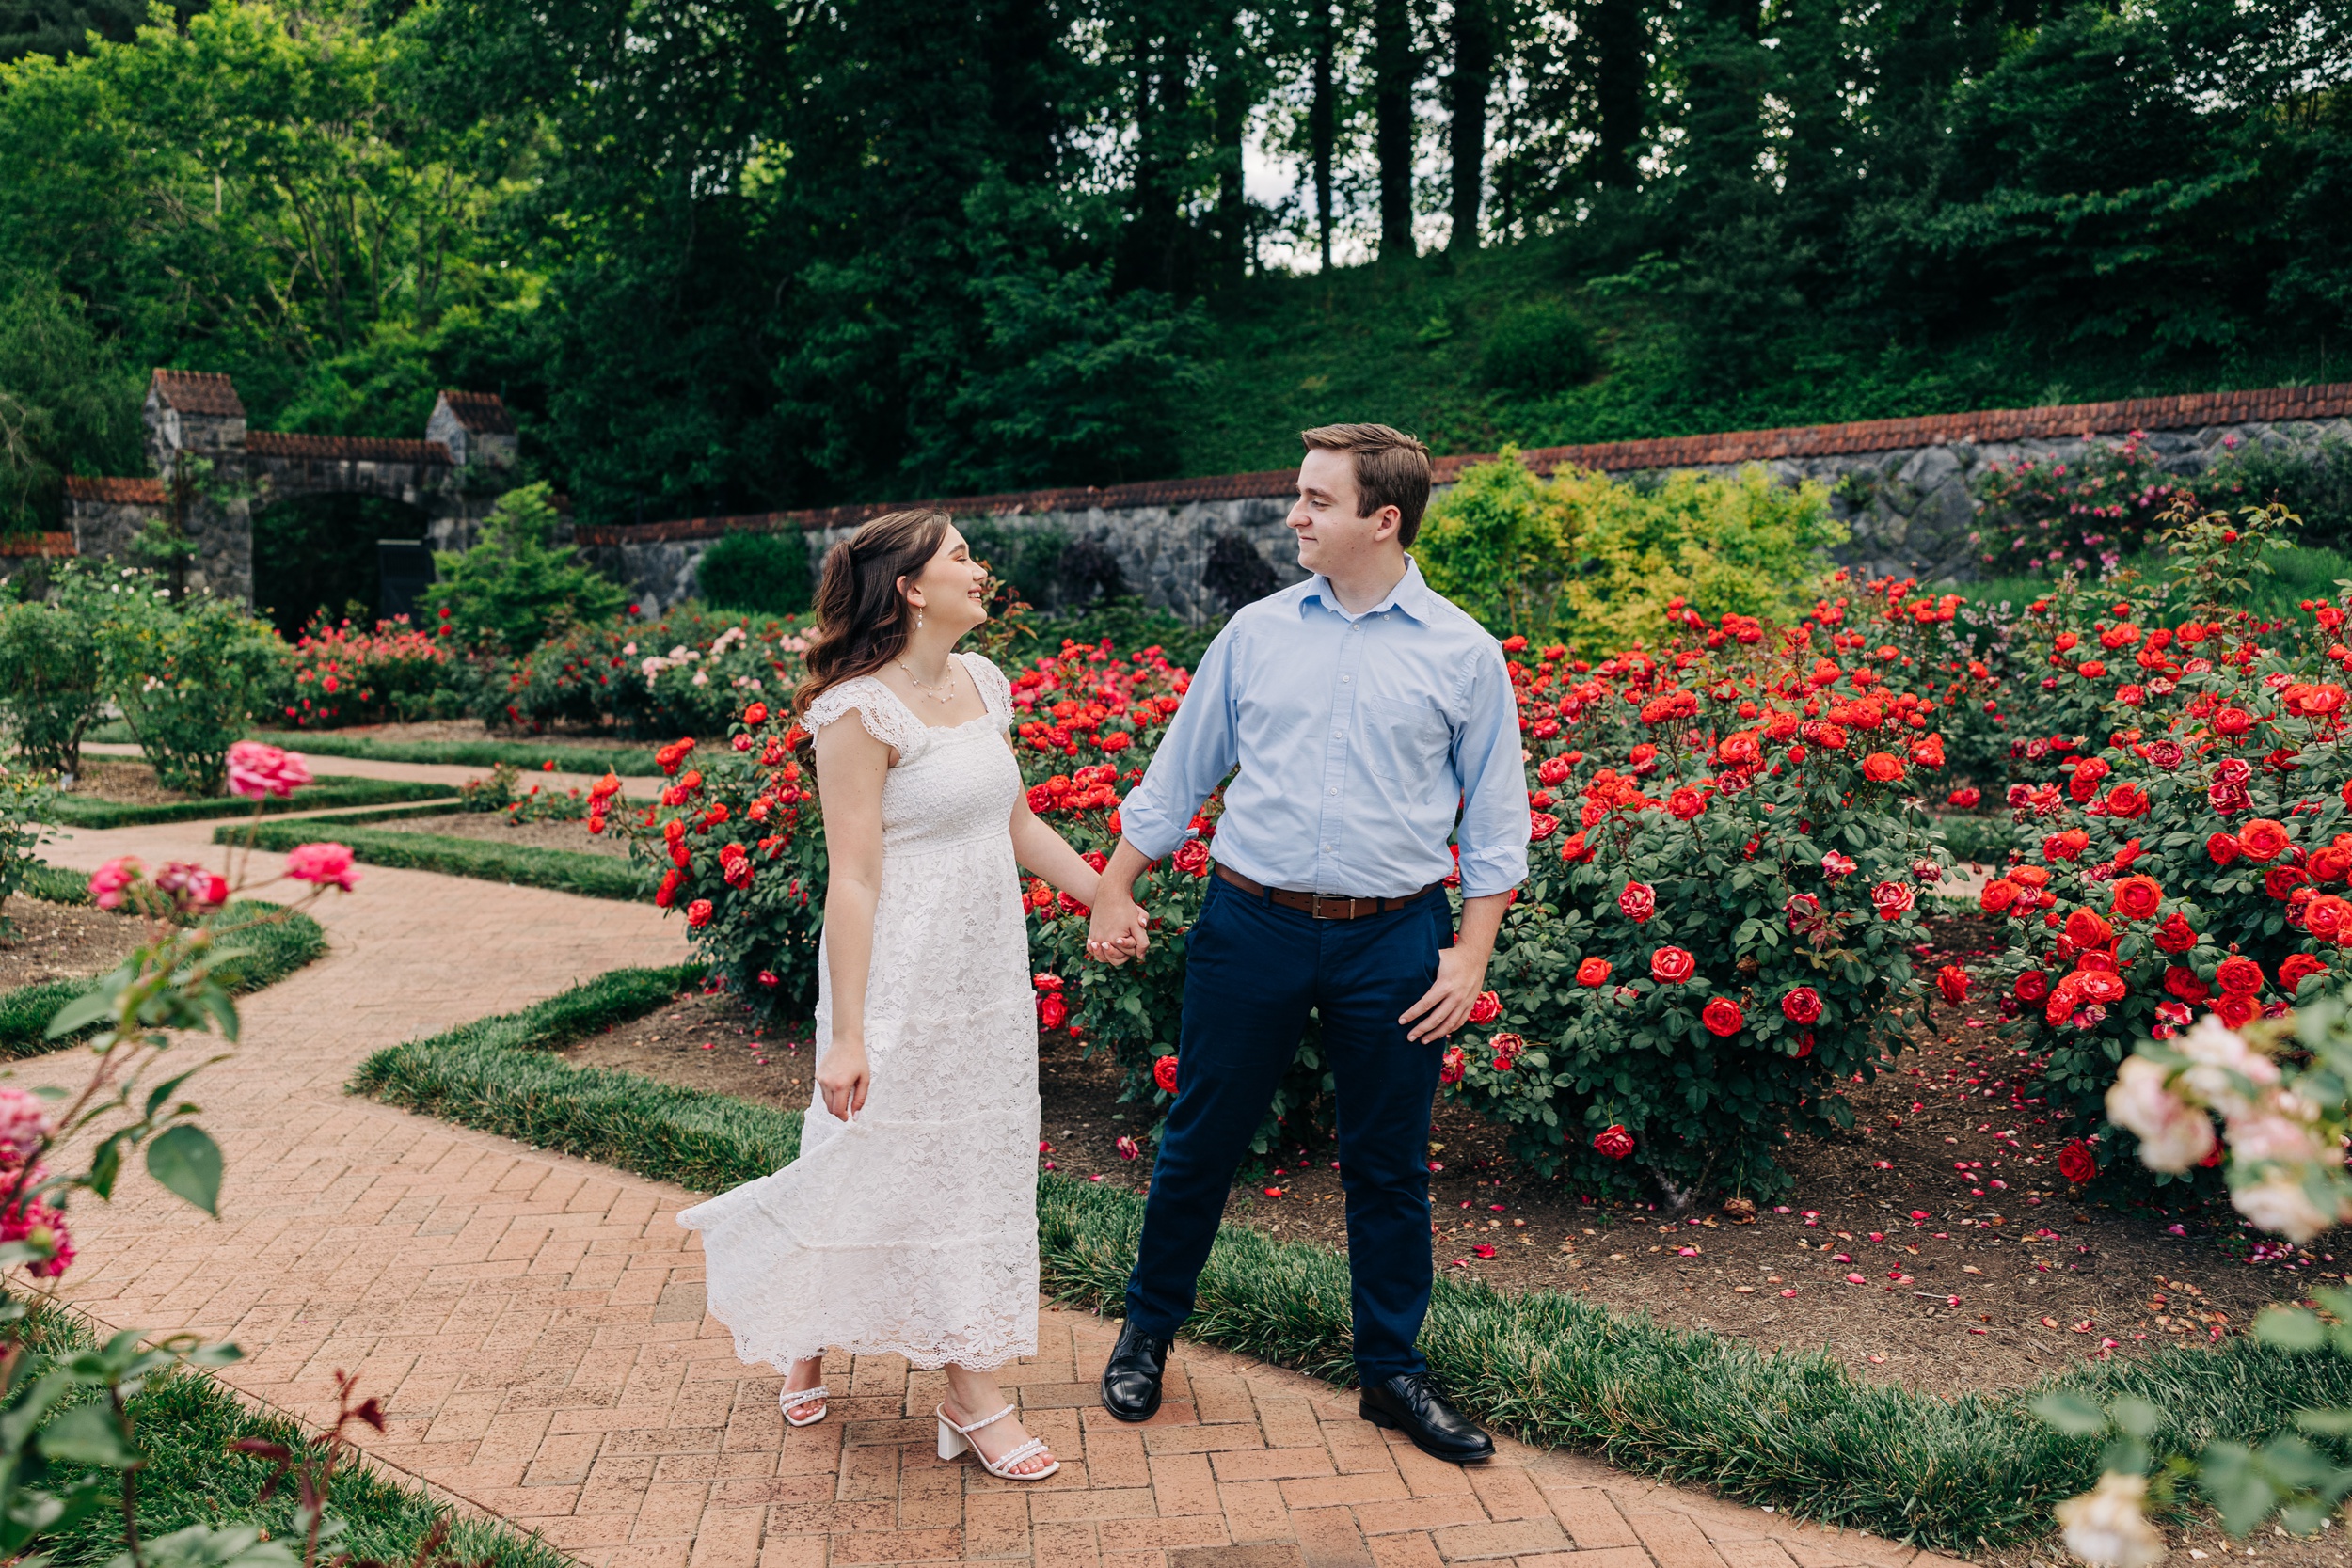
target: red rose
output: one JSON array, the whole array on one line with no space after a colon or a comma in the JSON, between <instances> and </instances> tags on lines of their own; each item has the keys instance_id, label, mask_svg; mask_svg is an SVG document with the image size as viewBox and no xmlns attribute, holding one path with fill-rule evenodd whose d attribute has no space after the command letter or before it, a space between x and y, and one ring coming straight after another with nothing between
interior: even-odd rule
<instances>
[{"instance_id":1,"label":"red rose","mask_svg":"<svg viewBox=\"0 0 2352 1568\"><path fill-rule=\"evenodd\" d=\"M2128 995L2128 988L2121 978L2110 971L2087 968L2078 971L2071 978L2076 982L2076 991L2080 997L2104 1005L2119 1003Z\"/></svg>"},{"instance_id":2,"label":"red rose","mask_svg":"<svg viewBox=\"0 0 2352 1568\"><path fill-rule=\"evenodd\" d=\"M2271 867L2265 874L2264 883L2265 893L2275 899L2285 900L2309 880L2308 877L2302 868L2290 864L2279 864Z\"/></svg>"},{"instance_id":3,"label":"red rose","mask_svg":"<svg viewBox=\"0 0 2352 1568\"><path fill-rule=\"evenodd\" d=\"M2291 847L2290 834L2282 824L2273 819L2254 818L2245 823L2238 832L2237 837L2246 856L2259 863L2267 863Z\"/></svg>"},{"instance_id":4,"label":"red rose","mask_svg":"<svg viewBox=\"0 0 2352 1568\"><path fill-rule=\"evenodd\" d=\"M2312 852L2305 863L2305 868L2314 883L2340 882L2352 875L2352 847L2342 844L2334 844Z\"/></svg>"},{"instance_id":5,"label":"red rose","mask_svg":"<svg viewBox=\"0 0 2352 1568\"><path fill-rule=\"evenodd\" d=\"M666 872L653 899L659 908L668 909L673 906L676 894L687 879L682 870L674 868Z\"/></svg>"},{"instance_id":6,"label":"red rose","mask_svg":"<svg viewBox=\"0 0 2352 1568\"><path fill-rule=\"evenodd\" d=\"M2089 846L2089 834L2081 829L2074 829L2046 837L2042 847L2046 860L2074 862Z\"/></svg>"},{"instance_id":7,"label":"red rose","mask_svg":"<svg viewBox=\"0 0 2352 1568\"><path fill-rule=\"evenodd\" d=\"M1466 1069L1466 1054L1460 1046L1448 1047L1441 1061L1440 1077L1441 1084L1451 1085L1460 1082Z\"/></svg>"},{"instance_id":8,"label":"red rose","mask_svg":"<svg viewBox=\"0 0 2352 1568\"><path fill-rule=\"evenodd\" d=\"M2028 1004L2040 1003L2049 992L2048 976L2039 969L2023 972L2014 983L2013 993L2022 1002Z\"/></svg>"},{"instance_id":9,"label":"red rose","mask_svg":"<svg viewBox=\"0 0 2352 1568\"><path fill-rule=\"evenodd\" d=\"M2240 707L2231 706L2221 710L2214 719L2214 727L2220 734L2233 737L2246 734L2253 722L2251 714Z\"/></svg>"},{"instance_id":10,"label":"red rose","mask_svg":"<svg viewBox=\"0 0 2352 1568\"><path fill-rule=\"evenodd\" d=\"M1652 978L1664 984L1680 984L1689 979L1694 970L1694 958L1690 952L1676 946L1664 946L1654 950L1651 965Z\"/></svg>"},{"instance_id":11,"label":"red rose","mask_svg":"<svg viewBox=\"0 0 2352 1568\"><path fill-rule=\"evenodd\" d=\"M1467 1021L1473 1024L1483 1025L1493 1022L1501 1016L1503 1010L1499 995L1496 991L1488 990L1480 994L1474 1001Z\"/></svg>"},{"instance_id":12,"label":"red rose","mask_svg":"<svg viewBox=\"0 0 2352 1568\"><path fill-rule=\"evenodd\" d=\"M2199 937L2178 911L2166 917L2156 929L2153 939L2156 946L2163 952L2175 955L2188 951L2196 945Z\"/></svg>"},{"instance_id":13,"label":"red rose","mask_svg":"<svg viewBox=\"0 0 2352 1568\"><path fill-rule=\"evenodd\" d=\"M2088 909L2078 909L2067 917L2064 927L2066 937L2077 950L2106 947L2114 940L2112 929L2103 918Z\"/></svg>"},{"instance_id":14,"label":"red rose","mask_svg":"<svg viewBox=\"0 0 2352 1568\"><path fill-rule=\"evenodd\" d=\"M2194 970L2180 966L2167 968L2163 982L2164 988L2168 993L2182 1002L2193 1005L2202 1002L2211 994L2206 983Z\"/></svg>"},{"instance_id":15,"label":"red rose","mask_svg":"<svg viewBox=\"0 0 2352 1568\"><path fill-rule=\"evenodd\" d=\"M1612 974L1612 966L1607 960L1596 957L1584 958L1579 966L1576 976L1579 984L1590 988L1597 988L1607 983Z\"/></svg>"},{"instance_id":16,"label":"red rose","mask_svg":"<svg viewBox=\"0 0 2352 1568\"><path fill-rule=\"evenodd\" d=\"M1816 990L1810 987L1798 987L1783 996L1780 1006L1785 1017L1790 1022L1802 1026L1816 1023L1823 1014L1823 1004ZM1723 1034L1730 1031L1716 1031Z\"/></svg>"},{"instance_id":17,"label":"red rose","mask_svg":"<svg viewBox=\"0 0 2352 1568\"><path fill-rule=\"evenodd\" d=\"M1941 967L1937 974L1937 983L1940 993L1947 1004L1958 1007L1966 1001L1970 982L1966 971L1958 965L1947 964Z\"/></svg>"},{"instance_id":18,"label":"red rose","mask_svg":"<svg viewBox=\"0 0 2352 1568\"><path fill-rule=\"evenodd\" d=\"M1538 766L1539 783L1548 787L1556 786L1566 781L1572 769L1570 764L1559 756L1547 759Z\"/></svg>"},{"instance_id":19,"label":"red rose","mask_svg":"<svg viewBox=\"0 0 2352 1568\"><path fill-rule=\"evenodd\" d=\"M2134 784L2125 784L2116 785L2108 794L2104 803L2104 812L2110 817L2129 819L2146 815L2151 806L2150 798Z\"/></svg>"},{"instance_id":20,"label":"red rose","mask_svg":"<svg viewBox=\"0 0 2352 1568\"><path fill-rule=\"evenodd\" d=\"M1668 800L1668 812L1679 820L1690 821L1702 813L1706 805L1705 798L1695 789L1684 785L1672 791Z\"/></svg>"},{"instance_id":21,"label":"red rose","mask_svg":"<svg viewBox=\"0 0 2352 1568\"><path fill-rule=\"evenodd\" d=\"M1541 842L1548 839L1559 830L1560 822L1556 816L1541 812L1530 812L1530 837L1532 842Z\"/></svg>"},{"instance_id":22,"label":"red rose","mask_svg":"<svg viewBox=\"0 0 2352 1568\"><path fill-rule=\"evenodd\" d=\"M765 722L770 712L764 703L754 703L745 709L742 718L746 725L756 726Z\"/></svg>"},{"instance_id":23,"label":"red rose","mask_svg":"<svg viewBox=\"0 0 2352 1568\"><path fill-rule=\"evenodd\" d=\"M1622 1161L1632 1153L1635 1146L1634 1139L1622 1125L1613 1124L1596 1135L1592 1141L1593 1148L1603 1157L1613 1161Z\"/></svg>"},{"instance_id":24,"label":"red rose","mask_svg":"<svg viewBox=\"0 0 2352 1568\"><path fill-rule=\"evenodd\" d=\"M2206 847L2209 857L2217 865L2226 866L2244 854L2243 845L2235 835L2225 832L2217 832L2209 836Z\"/></svg>"},{"instance_id":25,"label":"red rose","mask_svg":"<svg viewBox=\"0 0 2352 1568\"><path fill-rule=\"evenodd\" d=\"M687 922L690 927L699 929L708 925L713 918L714 909L710 899L698 899L691 902L687 908Z\"/></svg>"},{"instance_id":26,"label":"red rose","mask_svg":"<svg viewBox=\"0 0 2352 1568\"><path fill-rule=\"evenodd\" d=\"M1495 1054L1492 1061L1493 1069L1500 1071L1510 1071L1525 1046L1525 1040L1515 1033L1499 1033L1488 1042Z\"/></svg>"},{"instance_id":27,"label":"red rose","mask_svg":"<svg viewBox=\"0 0 2352 1568\"><path fill-rule=\"evenodd\" d=\"M1798 893L1785 902L1784 911L1792 930L1799 930L1821 919L1820 900L1811 894Z\"/></svg>"},{"instance_id":28,"label":"red rose","mask_svg":"<svg viewBox=\"0 0 2352 1568\"><path fill-rule=\"evenodd\" d=\"M1045 1030L1058 1029L1067 1022L1069 1009L1066 1002L1060 995L1048 993L1040 998L1039 1008L1040 1022Z\"/></svg>"},{"instance_id":29,"label":"red rose","mask_svg":"<svg viewBox=\"0 0 2352 1568\"><path fill-rule=\"evenodd\" d=\"M2265 978L2261 966L2254 960L2241 955L2232 955L2221 961L2217 970L2216 981L2224 995L2252 996L2263 989Z\"/></svg>"},{"instance_id":30,"label":"red rose","mask_svg":"<svg viewBox=\"0 0 2352 1568\"><path fill-rule=\"evenodd\" d=\"M2242 1028L2261 1014L2261 1005L2255 996L2224 994L2214 1006L2214 1011L2225 1024L2233 1029Z\"/></svg>"},{"instance_id":31,"label":"red rose","mask_svg":"<svg viewBox=\"0 0 2352 1568\"><path fill-rule=\"evenodd\" d=\"M2306 929L2324 940L2338 941L2352 933L2352 902L2333 895L2320 895L2312 898L2304 910L2304 923Z\"/></svg>"},{"instance_id":32,"label":"red rose","mask_svg":"<svg viewBox=\"0 0 2352 1568\"><path fill-rule=\"evenodd\" d=\"M1882 921L1896 921L1914 909L1915 898L1914 891L1909 885L1892 881L1883 881L1874 886L1871 893L1872 904Z\"/></svg>"},{"instance_id":33,"label":"red rose","mask_svg":"<svg viewBox=\"0 0 2352 1568\"><path fill-rule=\"evenodd\" d=\"M1986 913L1998 914L2008 910L2016 900L2021 891L2019 884L2003 877L1988 882L1979 894L1979 908Z\"/></svg>"},{"instance_id":34,"label":"red rose","mask_svg":"<svg viewBox=\"0 0 2352 1568\"><path fill-rule=\"evenodd\" d=\"M2279 986L2291 996L2295 995L2304 980L2313 975L2327 974L2328 966L2316 958L2309 954L2297 953L2289 956L2280 962L2278 973Z\"/></svg>"},{"instance_id":35,"label":"red rose","mask_svg":"<svg viewBox=\"0 0 2352 1568\"><path fill-rule=\"evenodd\" d=\"M1888 752L1877 752L1867 754L1863 764L1863 774L1871 782L1884 784L1899 781L1903 777L1904 769L1899 759Z\"/></svg>"},{"instance_id":36,"label":"red rose","mask_svg":"<svg viewBox=\"0 0 2352 1568\"><path fill-rule=\"evenodd\" d=\"M2096 795L2098 784L2111 772L2111 767L2102 759L2094 756L2083 758L2077 763L2069 784L2069 794L2077 803L2088 803Z\"/></svg>"},{"instance_id":37,"label":"red rose","mask_svg":"<svg viewBox=\"0 0 2352 1568\"><path fill-rule=\"evenodd\" d=\"M1157 1057L1153 1067L1153 1079L1158 1087L1165 1092L1173 1095L1178 1091L1178 1057L1172 1053Z\"/></svg>"},{"instance_id":38,"label":"red rose","mask_svg":"<svg viewBox=\"0 0 2352 1568\"><path fill-rule=\"evenodd\" d=\"M1947 798L1947 803L1956 808L1964 810L1976 807L1981 800L1980 791L1975 787L1971 786L1951 791Z\"/></svg>"},{"instance_id":39,"label":"red rose","mask_svg":"<svg viewBox=\"0 0 2352 1568\"><path fill-rule=\"evenodd\" d=\"M1617 896L1618 907L1627 917L1638 924L1646 922L1655 912L1656 902L1654 890L1646 884L1629 881Z\"/></svg>"},{"instance_id":40,"label":"red rose","mask_svg":"<svg viewBox=\"0 0 2352 1568\"><path fill-rule=\"evenodd\" d=\"M1563 841L1560 849L1560 857L1563 863L1568 864L1580 864L1591 862L1596 850L1587 844L1585 834L1581 830Z\"/></svg>"},{"instance_id":41,"label":"red rose","mask_svg":"<svg viewBox=\"0 0 2352 1568\"><path fill-rule=\"evenodd\" d=\"M2106 667L2102 660L2088 660L2078 665L2077 672L2083 678L2094 680L2104 678L2107 673Z\"/></svg>"},{"instance_id":42,"label":"red rose","mask_svg":"<svg viewBox=\"0 0 2352 1568\"><path fill-rule=\"evenodd\" d=\"M2086 1143L2076 1138L2063 1147L2058 1155L2058 1167L2061 1175L2072 1183L2080 1184L2090 1181L2097 1176L2099 1168L2093 1152Z\"/></svg>"},{"instance_id":43,"label":"red rose","mask_svg":"<svg viewBox=\"0 0 2352 1568\"><path fill-rule=\"evenodd\" d=\"M2124 919L2140 920L2152 918L2158 912L2163 895L2161 886L2153 878L2134 875L2113 883L2111 912Z\"/></svg>"},{"instance_id":44,"label":"red rose","mask_svg":"<svg viewBox=\"0 0 2352 1568\"><path fill-rule=\"evenodd\" d=\"M1709 1000L1702 1012L1702 1022L1710 1033L1720 1037L1728 1037L1739 1033L1744 1024L1744 1014L1737 1004L1724 997L1718 996Z\"/></svg>"}]
</instances>

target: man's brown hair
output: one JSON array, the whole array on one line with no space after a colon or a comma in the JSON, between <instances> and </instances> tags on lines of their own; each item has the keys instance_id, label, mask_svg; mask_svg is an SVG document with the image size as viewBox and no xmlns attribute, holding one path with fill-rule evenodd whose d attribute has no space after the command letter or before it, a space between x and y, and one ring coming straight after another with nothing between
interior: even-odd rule
<instances>
[{"instance_id":1,"label":"man's brown hair","mask_svg":"<svg viewBox=\"0 0 2352 1568\"><path fill-rule=\"evenodd\" d=\"M1409 548L1416 537L1433 483L1429 451L1420 439L1381 424L1349 423L1324 426L1300 433L1307 449L1350 452L1359 495L1359 516L1369 516L1385 506L1395 505L1400 511L1399 543Z\"/></svg>"}]
</instances>

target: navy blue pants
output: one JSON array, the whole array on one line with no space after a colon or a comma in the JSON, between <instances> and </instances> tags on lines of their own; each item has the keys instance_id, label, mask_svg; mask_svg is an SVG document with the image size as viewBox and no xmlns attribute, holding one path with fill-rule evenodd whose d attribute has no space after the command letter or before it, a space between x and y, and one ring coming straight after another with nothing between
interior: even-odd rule
<instances>
[{"instance_id":1,"label":"navy blue pants","mask_svg":"<svg viewBox=\"0 0 2352 1568\"><path fill-rule=\"evenodd\" d=\"M1340 1163L1349 1235L1356 1361L1364 1386L1426 1368L1415 1345L1432 1290L1427 1141L1444 1040L1409 1041L1397 1018L1425 992L1453 937L1449 903L1437 892L1404 909L1352 921L1320 921L1214 879L1187 944L1179 1084L1153 1169L1138 1257L1127 1291L1129 1320L1152 1334L1172 1337L1193 1309L1197 1278L1218 1229L1232 1176L1295 1053L1310 1008L1321 1017L1323 1047L1336 1085Z\"/></svg>"}]
</instances>

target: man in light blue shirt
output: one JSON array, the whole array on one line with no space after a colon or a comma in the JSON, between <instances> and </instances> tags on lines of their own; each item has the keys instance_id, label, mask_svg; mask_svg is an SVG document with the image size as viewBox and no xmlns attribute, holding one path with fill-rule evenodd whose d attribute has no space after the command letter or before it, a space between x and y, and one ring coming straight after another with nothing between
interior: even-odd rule
<instances>
[{"instance_id":1,"label":"man in light blue shirt","mask_svg":"<svg viewBox=\"0 0 2352 1568\"><path fill-rule=\"evenodd\" d=\"M1429 588L1408 555L1431 486L1426 448L1386 426L1350 424L1309 432L1290 523L1311 579L1241 609L1207 652L1140 785L1121 802L1122 838L1103 877L1089 943L1095 957L1120 963L1149 944L1131 888L1145 866L1180 847L1202 801L1237 765L1214 837L1215 873L1200 917L1188 933L1177 1090L1156 1161L1124 1331L1104 1374L1104 1404L1121 1419L1145 1420L1157 1408L1168 1347L1186 1315L1236 1167L1295 1053L1310 1009L1317 1014L1337 1089L1341 1169L1347 1198L1357 1360L1365 1418L1404 1431L1428 1453L1461 1463L1491 1456L1491 1440L1446 1402L1415 1346L1432 1284L1425 1142L1443 1049L1478 997L1509 893L1526 875L1529 814L1515 701L1500 644L1473 619ZM1458 939L1441 884L1456 863L1448 838L1457 840L1464 907Z\"/></svg>"}]
</instances>

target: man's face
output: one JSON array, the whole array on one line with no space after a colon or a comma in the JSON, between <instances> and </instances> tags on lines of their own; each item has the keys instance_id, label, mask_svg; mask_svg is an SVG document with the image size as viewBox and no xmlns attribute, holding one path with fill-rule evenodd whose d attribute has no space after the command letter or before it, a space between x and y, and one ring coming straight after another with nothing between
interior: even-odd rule
<instances>
[{"instance_id":1,"label":"man's face","mask_svg":"<svg viewBox=\"0 0 2352 1568\"><path fill-rule=\"evenodd\" d=\"M1298 563L1310 573L1327 574L1371 551L1394 534L1400 517L1395 506L1378 508L1372 516L1359 516L1359 497L1352 454L1322 449L1307 451L1297 477L1297 497L1286 519L1298 542Z\"/></svg>"}]
</instances>

